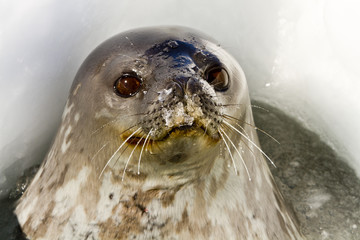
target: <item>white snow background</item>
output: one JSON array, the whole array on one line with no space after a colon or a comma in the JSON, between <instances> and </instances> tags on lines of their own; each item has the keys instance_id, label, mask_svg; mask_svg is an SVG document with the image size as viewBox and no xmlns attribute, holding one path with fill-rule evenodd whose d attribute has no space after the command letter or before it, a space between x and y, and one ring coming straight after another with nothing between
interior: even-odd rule
<instances>
[{"instance_id":1,"label":"white snow background","mask_svg":"<svg viewBox=\"0 0 360 240\"><path fill-rule=\"evenodd\" d=\"M25 168L42 161L60 120L69 89L77 70L84 59L98 44L115 34L132 28L157 25L179 25L191 27L203 31L221 42L223 47L236 57L243 68L247 77L252 97L271 103L296 118L318 134L354 167L360 177L360 13L360 2L356 0L156 0L110 0L104 1L86 0L14 0L10 1L0 0L0 195L4 196Z\"/></svg>"}]
</instances>

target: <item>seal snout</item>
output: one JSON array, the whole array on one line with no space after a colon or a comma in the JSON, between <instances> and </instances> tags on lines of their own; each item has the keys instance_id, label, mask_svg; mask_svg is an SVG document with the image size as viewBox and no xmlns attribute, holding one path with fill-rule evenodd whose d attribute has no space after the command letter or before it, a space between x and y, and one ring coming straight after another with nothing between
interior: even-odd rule
<instances>
[{"instance_id":1,"label":"seal snout","mask_svg":"<svg viewBox=\"0 0 360 240\"><path fill-rule=\"evenodd\" d=\"M212 88L205 80L192 77L178 77L169 82L163 90L157 92L158 94L149 106L140 124L141 128L147 133L151 132L150 138L156 141L165 140L171 135L176 134L177 138L190 134L209 137L214 140L219 140L219 135L217 129L222 120L221 106L216 103L214 99L215 93L210 89Z\"/></svg>"},{"instance_id":2,"label":"seal snout","mask_svg":"<svg viewBox=\"0 0 360 240\"><path fill-rule=\"evenodd\" d=\"M184 96L186 92L190 95L196 94L200 92L202 88L201 85L197 79L193 77L180 77L175 79L170 83L168 84L167 89L171 89L174 93L174 95L179 97L184 98Z\"/></svg>"}]
</instances>

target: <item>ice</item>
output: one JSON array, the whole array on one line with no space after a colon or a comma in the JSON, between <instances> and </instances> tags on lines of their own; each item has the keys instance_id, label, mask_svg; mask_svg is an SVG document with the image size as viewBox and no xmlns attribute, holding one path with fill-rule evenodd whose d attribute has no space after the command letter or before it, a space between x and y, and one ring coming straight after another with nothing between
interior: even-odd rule
<instances>
[{"instance_id":1,"label":"ice","mask_svg":"<svg viewBox=\"0 0 360 240\"><path fill-rule=\"evenodd\" d=\"M76 71L89 52L108 37L128 29L152 25L182 25L199 29L218 40L225 49L235 56L244 69L253 98L264 100L279 107L290 115L295 117L317 133L340 154L360 173L360 127L358 123L360 118L360 70L358 66L360 57L360 36L358 25L360 18L358 11L360 4L357 0L306 0L302 1L290 0L276 0L264 1L260 0L190 1L163 0L85 1L28 0L0 1L0 121L1 125L0 146L0 189L4 193L24 169L42 160L59 123L68 92ZM214 12L222 19L214 25Z\"/></svg>"},{"instance_id":2,"label":"ice","mask_svg":"<svg viewBox=\"0 0 360 240\"><path fill-rule=\"evenodd\" d=\"M316 192L312 193L308 199L307 203L310 208L314 210L320 208L322 205L330 200L331 196L330 194L321 192L322 191L314 191Z\"/></svg>"}]
</instances>

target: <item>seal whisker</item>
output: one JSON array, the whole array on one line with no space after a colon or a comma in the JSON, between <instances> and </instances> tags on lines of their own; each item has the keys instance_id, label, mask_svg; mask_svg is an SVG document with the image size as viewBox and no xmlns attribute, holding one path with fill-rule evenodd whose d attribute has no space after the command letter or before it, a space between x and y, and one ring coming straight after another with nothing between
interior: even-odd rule
<instances>
[{"instance_id":1,"label":"seal whisker","mask_svg":"<svg viewBox=\"0 0 360 240\"><path fill-rule=\"evenodd\" d=\"M242 142L243 142L247 149L248 149L255 159L256 159L256 156L254 152L249 146L246 141L245 141L242 139L239 140ZM222 127L228 129L230 131L234 131L234 130L226 125L222 125Z\"/></svg>"},{"instance_id":2,"label":"seal whisker","mask_svg":"<svg viewBox=\"0 0 360 240\"><path fill-rule=\"evenodd\" d=\"M225 118L226 118L230 120L236 121L244 123L245 121L239 118L237 118L227 114L225 114L221 115Z\"/></svg>"},{"instance_id":3,"label":"seal whisker","mask_svg":"<svg viewBox=\"0 0 360 240\"><path fill-rule=\"evenodd\" d=\"M121 118L117 118L122 114L118 114L115 118L115 119L108 122L104 124L95 130L91 133L91 136L97 133L102 129L113 123L121 120ZM138 115L136 114L132 114L130 115L122 115L122 117L126 117ZM128 128L124 131L121 134L125 132L135 126L134 124L133 126L132 126Z\"/></svg>"},{"instance_id":4,"label":"seal whisker","mask_svg":"<svg viewBox=\"0 0 360 240\"><path fill-rule=\"evenodd\" d=\"M102 129L114 122L121 120L119 119L116 118L116 119L110 121L104 124L91 133L91 136L95 134L101 130Z\"/></svg>"},{"instance_id":5,"label":"seal whisker","mask_svg":"<svg viewBox=\"0 0 360 240\"><path fill-rule=\"evenodd\" d=\"M104 149L110 142L110 141L106 143L105 143L94 155L91 159L90 161L93 161L97 155L98 155L100 151Z\"/></svg>"},{"instance_id":6,"label":"seal whisker","mask_svg":"<svg viewBox=\"0 0 360 240\"><path fill-rule=\"evenodd\" d=\"M233 167L234 165L235 174L238 175L238 173L236 165L231 151L225 139L223 134L222 134L220 130L219 133L229 153L231 160L232 158Z\"/></svg>"},{"instance_id":7,"label":"seal whisker","mask_svg":"<svg viewBox=\"0 0 360 240\"><path fill-rule=\"evenodd\" d=\"M145 147L146 150L150 150L151 153L153 150L153 145L156 143L154 141L148 141L147 145ZM158 143L157 142L156 145L160 150L161 151L163 152L164 151L160 148ZM148 147L149 145L149 149Z\"/></svg>"},{"instance_id":8,"label":"seal whisker","mask_svg":"<svg viewBox=\"0 0 360 240\"><path fill-rule=\"evenodd\" d=\"M135 150L140 143L143 138L142 136L137 142L137 143L131 152L126 162L123 172L122 177L122 182L124 179L125 175L128 164Z\"/></svg>"},{"instance_id":9,"label":"seal whisker","mask_svg":"<svg viewBox=\"0 0 360 240\"><path fill-rule=\"evenodd\" d=\"M207 131L207 129L210 123L208 122L205 127L204 133L203 136L205 136Z\"/></svg>"},{"instance_id":10,"label":"seal whisker","mask_svg":"<svg viewBox=\"0 0 360 240\"><path fill-rule=\"evenodd\" d=\"M130 138L142 129L140 126L136 131L131 134L120 146L113 154L107 162L103 169L102 170L99 176L99 180L100 179L102 175L106 168L109 164L113 158L125 144Z\"/></svg>"},{"instance_id":11,"label":"seal whisker","mask_svg":"<svg viewBox=\"0 0 360 240\"><path fill-rule=\"evenodd\" d=\"M122 151L117 158L115 164L114 162L113 167L115 167L118 161L124 152L127 150L131 143L132 145L134 141L137 141L135 139L131 139L128 143L129 143ZM139 141L141 141L142 137L141 138Z\"/></svg>"},{"instance_id":12,"label":"seal whisker","mask_svg":"<svg viewBox=\"0 0 360 240\"><path fill-rule=\"evenodd\" d=\"M246 139L256 148L269 160L272 165L276 168L276 165L274 163L266 153L258 146L249 138L244 134L236 128L226 121L223 121L224 123L232 128Z\"/></svg>"},{"instance_id":13,"label":"seal whisker","mask_svg":"<svg viewBox=\"0 0 360 240\"><path fill-rule=\"evenodd\" d=\"M148 149L148 145L150 145L150 151L153 151L153 147L156 146L162 154L163 152L164 154L164 151L160 146L158 142L154 141L148 141L147 146L144 148Z\"/></svg>"},{"instance_id":14,"label":"seal whisker","mask_svg":"<svg viewBox=\"0 0 360 240\"><path fill-rule=\"evenodd\" d=\"M256 127L256 126L249 123L240 119L238 119L229 115L225 114L223 114L223 118L224 116L225 118L235 120L243 123L250 126L256 130L257 130L264 134L270 138L277 143L280 144L280 142L274 137L268 133L264 130L260 128ZM236 125L243 129L244 132L246 133L242 126L235 122ZM249 137L248 134L247 136Z\"/></svg>"},{"instance_id":15,"label":"seal whisker","mask_svg":"<svg viewBox=\"0 0 360 240\"><path fill-rule=\"evenodd\" d=\"M141 150L138 162L138 169L137 173L139 176L140 172L140 164L142 155L144 148L144 147L147 143L147 141L149 137L152 132L153 129L151 129L147 135L145 139L144 143Z\"/></svg>"},{"instance_id":16,"label":"seal whisker","mask_svg":"<svg viewBox=\"0 0 360 240\"><path fill-rule=\"evenodd\" d=\"M256 105L251 105L251 107L260 109L268 113L269 113L271 112L267 109L263 107Z\"/></svg>"},{"instance_id":17,"label":"seal whisker","mask_svg":"<svg viewBox=\"0 0 360 240\"><path fill-rule=\"evenodd\" d=\"M223 117L229 120L235 120L245 122L239 119L234 118L228 115L224 114ZM245 133L243 134L247 134L245 135L250 138L250 137L246 131L245 131L244 127L243 127L239 124L236 122L233 123L235 124Z\"/></svg>"},{"instance_id":18,"label":"seal whisker","mask_svg":"<svg viewBox=\"0 0 360 240\"><path fill-rule=\"evenodd\" d=\"M257 158L254 152L250 147L248 143L243 139L240 139L240 141L244 143L244 144L256 160L256 158ZM234 129L229 127L228 125L222 125L222 126L230 131L234 131ZM246 134L246 136L250 136L245 132L244 134ZM238 133L237 131L234 132Z\"/></svg>"},{"instance_id":19,"label":"seal whisker","mask_svg":"<svg viewBox=\"0 0 360 240\"><path fill-rule=\"evenodd\" d=\"M131 114L125 115L121 115L121 114L121 113L117 115L114 120L112 120L104 124L95 130L91 133L91 136L97 133L104 128L113 123L118 121L122 120L123 117L129 117L134 116L145 115L145 113ZM121 134L127 131L133 127L137 125L135 125L127 129L121 133L119 134ZM120 114L121 116L121 118L119 118Z\"/></svg>"},{"instance_id":20,"label":"seal whisker","mask_svg":"<svg viewBox=\"0 0 360 240\"><path fill-rule=\"evenodd\" d=\"M250 138L249 134L245 131L244 127L243 127L239 124L235 122L235 123L244 133L244 135L245 133L247 137Z\"/></svg>"},{"instance_id":21,"label":"seal whisker","mask_svg":"<svg viewBox=\"0 0 360 240\"><path fill-rule=\"evenodd\" d=\"M113 165L113 167L115 167L120 158L126 150L127 148L128 150L129 145L127 145L124 149L123 151L122 149L122 151L116 159L116 160ZM132 140L128 143L132 144L133 140Z\"/></svg>"},{"instance_id":22,"label":"seal whisker","mask_svg":"<svg viewBox=\"0 0 360 240\"><path fill-rule=\"evenodd\" d=\"M145 113L139 113L135 114L132 114L122 115L122 117L126 117L137 116L145 115Z\"/></svg>"},{"instance_id":23,"label":"seal whisker","mask_svg":"<svg viewBox=\"0 0 360 240\"><path fill-rule=\"evenodd\" d=\"M135 141L135 139L131 139L129 143L122 151L117 158L114 164L113 163L113 167L115 167L118 161L122 155L128 148L130 145L131 144Z\"/></svg>"},{"instance_id":24,"label":"seal whisker","mask_svg":"<svg viewBox=\"0 0 360 240\"><path fill-rule=\"evenodd\" d=\"M234 107L241 108L239 107L244 106L244 104L240 104L242 103L238 104L222 104L219 106L224 107Z\"/></svg>"},{"instance_id":25,"label":"seal whisker","mask_svg":"<svg viewBox=\"0 0 360 240\"><path fill-rule=\"evenodd\" d=\"M241 154L231 139L221 127L219 127L219 131L223 133L231 144L239 156L247 173L249 181L252 181L249 171L245 162Z\"/></svg>"},{"instance_id":26,"label":"seal whisker","mask_svg":"<svg viewBox=\"0 0 360 240\"><path fill-rule=\"evenodd\" d=\"M277 139L268 133L266 131L259 128L251 124L244 121L244 123L254 128L254 129L259 131L264 134L270 138L278 144L281 144Z\"/></svg>"}]
</instances>

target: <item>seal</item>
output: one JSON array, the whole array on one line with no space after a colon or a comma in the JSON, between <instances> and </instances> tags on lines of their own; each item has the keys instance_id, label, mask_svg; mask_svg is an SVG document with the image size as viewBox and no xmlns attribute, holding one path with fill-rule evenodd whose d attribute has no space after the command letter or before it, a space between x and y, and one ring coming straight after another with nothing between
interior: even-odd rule
<instances>
[{"instance_id":1,"label":"seal","mask_svg":"<svg viewBox=\"0 0 360 240\"><path fill-rule=\"evenodd\" d=\"M15 212L24 233L31 239L185 239L302 239L296 220L275 184L266 161L267 155L260 149L253 120L247 85L243 71L236 61L212 39L189 28L177 27L159 27L132 30L117 35L104 42L89 55L80 68L74 80L62 118L62 122L51 149L32 182L20 200Z\"/></svg>"}]
</instances>

